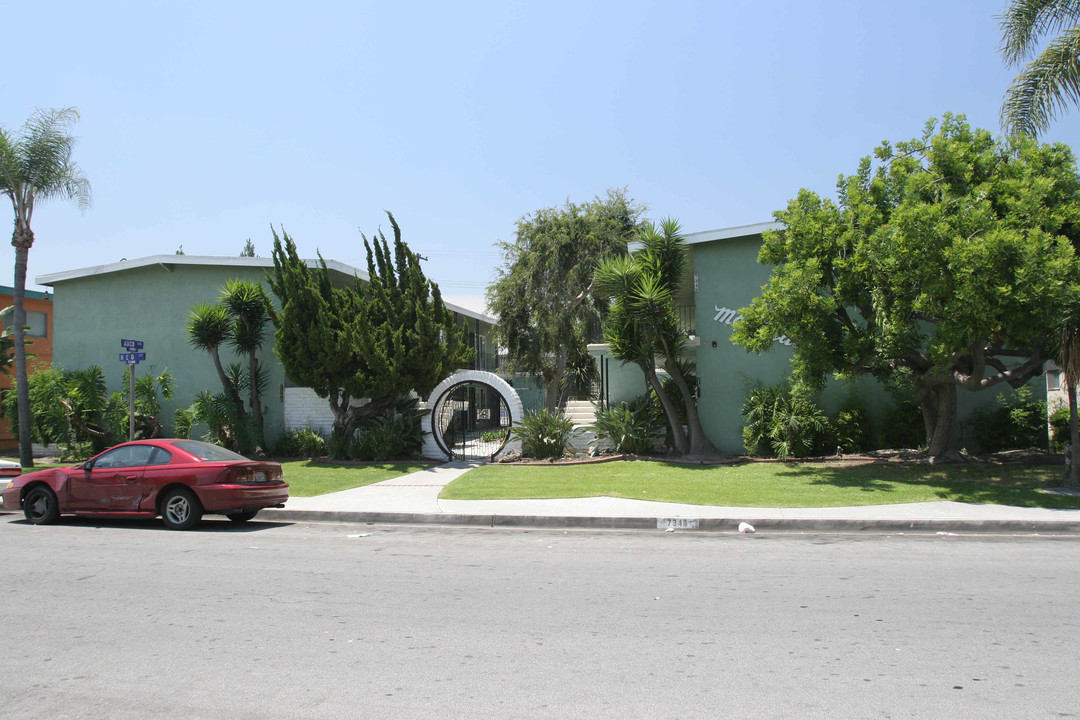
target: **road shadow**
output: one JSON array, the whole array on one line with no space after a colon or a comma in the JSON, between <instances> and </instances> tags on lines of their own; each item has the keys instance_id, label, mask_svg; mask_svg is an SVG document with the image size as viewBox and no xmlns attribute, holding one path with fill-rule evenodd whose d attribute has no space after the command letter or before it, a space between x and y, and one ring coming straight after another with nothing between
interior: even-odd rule
<instances>
[{"instance_id":1,"label":"road shadow","mask_svg":"<svg viewBox=\"0 0 1080 720\"><path fill-rule=\"evenodd\" d=\"M251 520L245 523L235 523L223 517L210 516L203 519L199 525L187 531L176 531L165 528L160 519L139 518L127 519L62 516L54 525L77 528L82 527L89 529L105 528L114 529L128 529L146 531L198 533L248 534L293 525L293 522ZM8 520L13 524L33 526L26 518Z\"/></svg>"}]
</instances>

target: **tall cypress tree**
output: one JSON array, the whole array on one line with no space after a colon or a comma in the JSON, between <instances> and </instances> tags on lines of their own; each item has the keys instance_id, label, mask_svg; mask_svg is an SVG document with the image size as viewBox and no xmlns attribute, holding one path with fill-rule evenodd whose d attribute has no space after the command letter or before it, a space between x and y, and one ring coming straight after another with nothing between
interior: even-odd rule
<instances>
[{"instance_id":1,"label":"tall cypress tree","mask_svg":"<svg viewBox=\"0 0 1080 720\"><path fill-rule=\"evenodd\" d=\"M281 238L274 232L273 269L267 281L282 307L274 314L276 353L292 382L314 389L319 396L328 398L335 417L334 432L345 432L351 419L376 415L391 405L395 398L413 391L425 396L448 375L472 359L464 324L454 324L453 313L446 309L437 285L425 277L417 257L402 240L400 229L392 214L387 213L394 231L393 254L381 229L371 240L362 235L367 255L369 282L357 278L352 287L334 288L325 261L311 269L297 254L295 244L283 230ZM363 405L351 407L353 399L367 399Z\"/></svg>"}]
</instances>

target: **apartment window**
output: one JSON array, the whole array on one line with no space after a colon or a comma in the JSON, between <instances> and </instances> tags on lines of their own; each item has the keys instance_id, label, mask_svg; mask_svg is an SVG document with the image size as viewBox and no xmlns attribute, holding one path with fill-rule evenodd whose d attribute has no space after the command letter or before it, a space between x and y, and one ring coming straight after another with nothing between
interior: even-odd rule
<instances>
[{"instance_id":1,"label":"apartment window","mask_svg":"<svg viewBox=\"0 0 1080 720\"><path fill-rule=\"evenodd\" d=\"M26 319L26 328L25 335L28 337L38 337L42 338L47 337L47 317L44 312L32 311L25 311ZM3 321L3 326L5 329L10 326L12 319L12 314L8 314Z\"/></svg>"},{"instance_id":2,"label":"apartment window","mask_svg":"<svg viewBox=\"0 0 1080 720\"><path fill-rule=\"evenodd\" d=\"M1056 391L1061 389L1061 370L1046 370L1047 390L1052 391Z\"/></svg>"}]
</instances>

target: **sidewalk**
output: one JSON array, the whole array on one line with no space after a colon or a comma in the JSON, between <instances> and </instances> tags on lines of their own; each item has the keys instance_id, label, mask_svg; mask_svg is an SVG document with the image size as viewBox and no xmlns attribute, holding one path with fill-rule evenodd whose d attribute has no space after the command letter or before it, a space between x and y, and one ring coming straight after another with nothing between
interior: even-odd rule
<instances>
[{"instance_id":1,"label":"sidewalk","mask_svg":"<svg viewBox=\"0 0 1080 720\"><path fill-rule=\"evenodd\" d=\"M439 500L442 487L477 465L453 462L368 486L312 497L291 497L284 509L261 510L258 518L270 520L432 524L495 527L531 526L535 527L657 529L673 525L680 529L737 531L740 522L752 524L756 530L838 532L866 531L889 532L958 532L1080 534L1080 511L942 502L827 508L745 508L690 505L605 497L550 500Z\"/></svg>"}]
</instances>

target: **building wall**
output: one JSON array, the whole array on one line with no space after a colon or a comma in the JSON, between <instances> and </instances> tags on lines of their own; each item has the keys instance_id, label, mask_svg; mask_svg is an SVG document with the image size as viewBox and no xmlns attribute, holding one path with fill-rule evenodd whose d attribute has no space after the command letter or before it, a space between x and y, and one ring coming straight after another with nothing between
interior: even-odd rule
<instances>
[{"instance_id":1,"label":"building wall","mask_svg":"<svg viewBox=\"0 0 1080 720\"><path fill-rule=\"evenodd\" d=\"M791 346L778 339L770 352L755 355L731 342L732 324L737 318L739 309L747 306L768 282L771 269L757 262L760 234L689 245L688 249L693 255L696 342L689 343L688 352L696 361L700 383L699 412L705 432L719 451L732 454L744 454L741 433L743 425L740 409L751 388L758 382L771 385L784 381L790 375L792 352ZM830 381L820 399L821 407L831 415L847 400L851 399L867 409L878 429L884 413L893 407L894 401L881 385L871 378L863 377L853 382ZM645 392L644 376L636 366L621 364L612 357L609 361L609 391L612 402L628 400ZM998 393L1008 391L1007 385L975 393L958 389L958 419L963 420L978 406L995 402ZM953 439L954 448L967 447L971 441L971 433L963 422L958 422ZM1040 377L1029 383L1038 397L1045 392L1045 381ZM598 357L606 356L602 346L592 346L591 353Z\"/></svg>"},{"instance_id":2,"label":"building wall","mask_svg":"<svg viewBox=\"0 0 1080 720\"><path fill-rule=\"evenodd\" d=\"M217 395L223 390L209 353L189 345L185 327L191 309L200 302L215 303L224 284L233 278L263 282L266 271L260 267L225 267L177 264L148 266L54 283L54 355L57 365L68 371L98 365L103 368L110 391L121 390L126 366L118 360L121 339L143 340L146 360L136 366L136 377L150 374L157 375L167 368L177 381L174 399L162 403L161 422L171 432L176 407L189 407L196 393L206 389ZM267 440L272 440L283 428L282 398L287 379L272 352L273 327L267 326L265 346L258 358L268 373L267 393L263 400ZM228 348L221 348L222 363L226 366L242 359Z\"/></svg>"},{"instance_id":3,"label":"building wall","mask_svg":"<svg viewBox=\"0 0 1080 720\"><path fill-rule=\"evenodd\" d=\"M118 360L121 339L143 340L146 360L136 366L136 375L159 374L166 369L175 377L176 389L172 401L163 400L160 420L168 432L172 432L176 407L188 408L199 391L208 390L215 394L223 391L210 354L189 345L186 326L190 310L199 302L215 303L225 283L234 278L262 283L270 293L265 281L265 261L253 259L249 267L230 257L230 265L163 263L80 277L53 280L55 309L55 357L57 365L68 371L98 365L103 368L110 391L122 390L126 366ZM266 441L271 442L285 429L310 427L329 433L332 417L327 400L318 398L310 389L298 388L288 379L273 352L274 328L268 324L259 361L269 377L264 399ZM471 331L487 338L487 348L493 331L491 324L472 318L466 318ZM223 366L242 361L246 371L246 360L225 346L220 352ZM352 285L354 276L331 267L331 275L336 286ZM286 423L286 407L291 415Z\"/></svg>"},{"instance_id":4,"label":"building wall","mask_svg":"<svg viewBox=\"0 0 1080 720\"><path fill-rule=\"evenodd\" d=\"M27 365L28 374L32 374L40 369L47 369L52 365L53 325L53 303L51 297L44 292L26 291L24 295L24 311L29 312L39 312L45 314L45 337L35 336L29 337L30 343L27 347L27 353L36 355L35 359L29 357ZM0 449L9 450L19 447L8 420L0 416ZM12 359L10 368L11 378L0 372L0 392L6 392L14 387L14 360ZM0 309L14 305L13 288L0 288Z\"/></svg>"}]
</instances>

